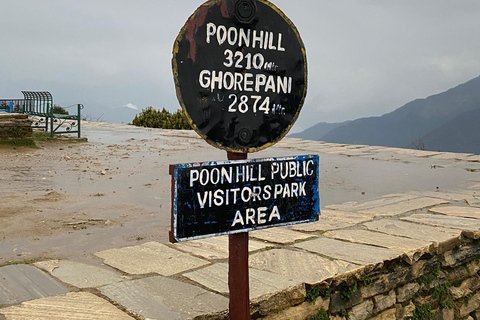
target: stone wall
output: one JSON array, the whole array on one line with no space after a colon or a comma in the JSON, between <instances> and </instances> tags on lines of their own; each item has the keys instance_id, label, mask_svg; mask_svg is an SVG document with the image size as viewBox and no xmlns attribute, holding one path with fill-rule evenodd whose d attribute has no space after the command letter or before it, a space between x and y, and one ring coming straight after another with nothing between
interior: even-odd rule
<instances>
[{"instance_id":1,"label":"stone wall","mask_svg":"<svg viewBox=\"0 0 480 320\"><path fill-rule=\"evenodd\" d=\"M0 113L0 139L19 138L28 138L32 136L32 121L29 119L27 114L4 113Z\"/></svg>"},{"instance_id":2,"label":"stone wall","mask_svg":"<svg viewBox=\"0 0 480 320\"><path fill-rule=\"evenodd\" d=\"M379 320L405 319L410 320L450 320L457 319L480 320L480 312L480 234L464 231L461 236L441 243L437 243L398 258L375 265L369 265L348 273L327 280L313 287L307 285L305 300L299 304L258 319L271 320L287 319L292 320L341 320L345 319L354 320L374 319Z\"/></svg>"}]
</instances>

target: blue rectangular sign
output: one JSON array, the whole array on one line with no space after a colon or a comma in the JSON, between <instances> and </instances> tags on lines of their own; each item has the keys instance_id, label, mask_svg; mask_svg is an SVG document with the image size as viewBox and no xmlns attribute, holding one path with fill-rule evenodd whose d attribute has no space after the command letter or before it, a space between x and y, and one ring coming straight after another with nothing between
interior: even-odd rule
<instances>
[{"instance_id":1,"label":"blue rectangular sign","mask_svg":"<svg viewBox=\"0 0 480 320\"><path fill-rule=\"evenodd\" d=\"M171 165L172 183L172 222L171 241L183 241L266 228L316 221L320 213L319 182L319 155L302 156L202 163Z\"/></svg>"}]
</instances>

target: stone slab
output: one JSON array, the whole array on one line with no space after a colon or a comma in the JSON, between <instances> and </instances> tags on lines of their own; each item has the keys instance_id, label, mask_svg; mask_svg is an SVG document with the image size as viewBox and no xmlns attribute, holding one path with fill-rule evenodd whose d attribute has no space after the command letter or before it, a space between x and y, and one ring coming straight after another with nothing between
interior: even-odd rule
<instances>
[{"instance_id":1,"label":"stone slab","mask_svg":"<svg viewBox=\"0 0 480 320\"><path fill-rule=\"evenodd\" d=\"M214 259L227 259L229 255L229 239L228 234L227 236L213 237L197 240L188 241L174 244L175 248L195 255L209 260ZM260 241L249 239L249 252L252 252L264 249L269 245Z\"/></svg>"},{"instance_id":2,"label":"stone slab","mask_svg":"<svg viewBox=\"0 0 480 320\"><path fill-rule=\"evenodd\" d=\"M446 206L448 207L435 207L428 210L432 212L450 216L464 217L469 218L480 219L480 208L474 207L451 206L450 206Z\"/></svg>"},{"instance_id":3,"label":"stone slab","mask_svg":"<svg viewBox=\"0 0 480 320\"><path fill-rule=\"evenodd\" d=\"M292 226L291 227L293 230L307 232L317 232L324 231L333 230L350 227L354 225L355 224L344 222L324 219L320 217L319 221L313 222L312 223L300 224Z\"/></svg>"},{"instance_id":4,"label":"stone slab","mask_svg":"<svg viewBox=\"0 0 480 320\"><path fill-rule=\"evenodd\" d=\"M13 265L5 266L0 268L0 305L7 305L16 304L27 301L51 296L64 295L70 291L65 286L42 271L32 266L21 264L19 265Z\"/></svg>"},{"instance_id":5,"label":"stone slab","mask_svg":"<svg viewBox=\"0 0 480 320\"><path fill-rule=\"evenodd\" d=\"M406 221L425 224L437 227L453 228L462 230L475 231L480 231L480 220L468 218L447 216L446 215L424 214L415 214L408 217L401 218L401 220Z\"/></svg>"},{"instance_id":6,"label":"stone slab","mask_svg":"<svg viewBox=\"0 0 480 320\"><path fill-rule=\"evenodd\" d=\"M418 157L430 157L441 154L440 153L440 152L427 151L423 150L407 149L399 148L395 151L398 153L406 155L410 155Z\"/></svg>"},{"instance_id":7,"label":"stone slab","mask_svg":"<svg viewBox=\"0 0 480 320\"><path fill-rule=\"evenodd\" d=\"M437 198L449 201L466 201L470 200L474 198L473 192L470 194L465 193L447 192L422 192L423 195L428 197Z\"/></svg>"},{"instance_id":8,"label":"stone slab","mask_svg":"<svg viewBox=\"0 0 480 320\"><path fill-rule=\"evenodd\" d=\"M320 152L323 153L337 155L344 155L349 151L344 148L344 147L333 147L329 148L326 148L321 150Z\"/></svg>"},{"instance_id":9,"label":"stone slab","mask_svg":"<svg viewBox=\"0 0 480 320\"><path fill-rule=\"evenodd\" d=\"M270 295L290 288L294 288L302 284L303 282L295 278L291 278L270 272L250 268L249 271L250 299L255 299L266 295ZM227 263L218 263L192 272L184 273L184 276L214 291L224 294L229 294L228 279L229 267Z\"/></svg>"},{"instance_id":10,"label":"stone slab","mask_svg":"<svg viewBox=\"0 0 480 320\"><path fill-rule=\"evenodd\" d=\"M325 237L320 237L320 238L296 244L295 247L303 249L312 252L318 253L332 258L350 262L356 264L365 265L372 264L395 258L401 255L401 252L389 249L354 243L347 242Z\"/></svg>"},{"instance_id":11,"label":"stone slab","mask_svg":"<svg viewBox=\"0 0 480 320\"><path fill-rule=\"evenodd\" d=\"M366 244L390 249L403 252L408 252L431 245L431 242L423 240L411 239L387 234L365 230L339 230L335 231L330 231L324 234L324 236L341 240L363 244Z\"/></svg>"},{"instance_id":12,"label":"stone slab","mask_svg":"<svg viewBox=\"0 0 480 320\"><path fill-rule=\"evenodd\" d=\"M470 162L480 162L480 155L474 155L472 156L471 156L465 159L466 160Z\"/></svg>"},{"instance_id":13,"label":"stone slab","mask_svg":"<svg viewBox=\"0 0 480 320\"><path fill-rule=\"evenodd\" d=\"M273 249L254 254L249 257L249 266L255 269L262 270L274 273L313 285L321 282L326 279L354 270L361 266L354 264L338 260L331 260L312 253L285 249Z\"/></svg>"},{"instance_id":14,"label":"stone slab","mask_svg":"<svg viewBox=\"0 0 480 320\"><path fill-rule=\"evenodd\" d=\"M346 202L348 203L330 205L326 207L328 209L344 211L353 212L370 209L378 207L385 206L398 203L404 201L414 199L419 197L418 195L400 194L394 194L392 195L388 195L381 198L362 202Z\"/></svg>"},{"instance_id":15,"label":"stone slab","mask_svg":"<svg viewBox=\"0 0 480 320\"><path fill-rule=\"evenodd\" d=\"M278 227L276 228L272 228L254 231L250 232L250 236L261 240L273 243L282 244L288 244L293 243L300 240L304 240L310 238L315 237L314 235L297 232L285 227Z\"/></svg>"},{"instance_id":16,"label":"stone slab","mask_svg":"<svg viewBox=\"0 0 480 320\"><path fill-rule=\"evenodd\" d=\"M440 153L440 154L432 156L432 159L447 160L467 160L473 154L454 153Z\"/></svg>"},{"instance_id":17,"label":"stone slab","mask_svg":"<svg viewBox=\"0 0 480 320\"><path fill-rule=\"evenodd\" d=\"M480 199L475 199L468 202L468 203L470 206L480 208Z\"/></svg>"},{"instance_id":18,"label":"stone slab","mask_svg":"<svg viewBox=\"0 0 480 320\"><path fill-rule=\"evenodd\" d=\"M460 236L461 232L462 231L438 227L434 227L425 225L390 219L375 220L377 221L368 222L364 224L369 230L376 231L392 235L409 238L433 242L439 242L451 239Z\"/></svg>"},{"instance_id":19,"label":"stone slab","mask_svg":"<svg viewBox=\"0 0 480 320\"><path fill-rule=\"evenodd\" d=\"M95 255L103 259L105 264L109 265L126 273L136 275L152 273L156 273L165 276L169 276L209 264L209 262L171 248L165 245L155 242L149 242L141 245L107 250L95 253Z\"/></svg>"},{"instance_id":20,"label":"stone slab","mask_svg":"<svg viewBox=\"0 0 480 320\"><path fill-rule=\"evenodd\" d=\"M422 198L416 198L385 206L377 207L369 209L364 210L360 210L361 213L373 216L374 217L386 217L395 216L409 212L423 209L438 205L445 204L449 204L449 201L434 198L424 197Z\"/></svg>"},{"instance_id":21,"label":"stone slab","mask_svg":"<svg viewBox=\"0 0 480 320\"><path fill-rule=\"evenodd\" d=\"M49 261L38 262L33 265L39 268L46 271L63 282L78 288L92 288L106 285L126 279L116 272L103 268L72 261L64 260L51 260Z\"/></svg>"},{"instance_id":22,"label":"stone slab","mask_svg":"<svg viewBox=\"0 0 480 320\"><path fill-rule=\"evenodd\" d=\"M228 299L224 297L205 290L201 288L172 279L159 276L155 276L137 280L121 282L102 287L100 289L101 293L125 308L147 319L192 319L198 316L211 313L220 312L228 309Z\"/></svg>"},{"instance_id":23,"label":"stone slab","mask_svg":"<svg viewBox=\"0 0 480 320\"><path fill-rule=\"evenodd\" d=\"M101 320L132 320L134 319L105 300L87 292L73 292L65 295L45 298L22 303L21 305L0 309L0 315L4 316L6 320Z\"/></svg>"},{"instance_id":24,"label":"stone slab","mask_svg":"<svg viewBox=\"0 0 480 320\"><path fill-rule=\"evenodd\" d=\"M386 152L382 150L378 150L376 154L371 155L363 157L364 158L375 160L386 161L398 161L402 159L402 155L400 155L394 152L388 151Z\"/></svg>"},{"instance_id":25,"label":"stone slab","mask_svg":"<svg viewBox=\"0 0 480 320\"><path fill-rule=\"evenodd\" d=\"M327 220L331 220L339 222L342 222L350 224L355 224L362 223L368 221L372 219L370 216L354 212L341 211L335 210L326 209L322 209L320 219Z\"/></svg>"},{"instance_id":26,"label":"stone slab","mask_svg":"<svg viewBox=\"0 0 480 320\"><path fill-rule=\"evenodd\" d=\"M479 190L480 190L480 183L476 183L468 187L468 189Z\"/></svg>"}]
</instances>

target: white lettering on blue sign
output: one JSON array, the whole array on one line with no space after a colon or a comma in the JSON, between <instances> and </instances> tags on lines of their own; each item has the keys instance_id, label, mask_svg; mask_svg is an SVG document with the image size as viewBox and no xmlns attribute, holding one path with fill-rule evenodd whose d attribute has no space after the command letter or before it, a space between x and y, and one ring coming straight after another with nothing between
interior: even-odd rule
<instances>
[{"instance_id":1,"label":"white lettering on blue sign","mask_svg":"<svg viewBox=\"0 0 480 320\"><path fill-rule=\"evenodd\" d=\"M240 210L236 211L235 217L231 226L234 227L238 224L242 226L255 225L262 225L267 223L273 221L273 219L282 220L277 206L274 206L272 210L268 215L268 220L266 219L267 215L266 211L269 209L267 207L253 208L247 208L243 214Z\"/></svg>"},{"instance_id":2,"label":"white lettering on blue sign","mask_svg":"<svg viewBox=\"0 0 480 320\"><path fill-rule=\"evenodd\" d=\"M284 162L272 162L270 165L270 174L262 174L262 164L253 165L249 164L236 166L235 170L231 167L227 168L223 167L207 167L190 170L189 186L192 187L197 183L204 187L210 185L217 187L227 184L238 183L261 182L268 179L273 181L282 179L301 178L315 175L315 164L313 160L297 161L293 160ZM246 203L246 204L257 201L284 198L300 198L306 196L306 181L300 182L292 182L272 185L268 184L261 186L246 186L242 188L231 188L205 191L196 193L196 198L201 209L208 207L216 207L227 206L231 204Z\"/></svg>"}]
</instances>

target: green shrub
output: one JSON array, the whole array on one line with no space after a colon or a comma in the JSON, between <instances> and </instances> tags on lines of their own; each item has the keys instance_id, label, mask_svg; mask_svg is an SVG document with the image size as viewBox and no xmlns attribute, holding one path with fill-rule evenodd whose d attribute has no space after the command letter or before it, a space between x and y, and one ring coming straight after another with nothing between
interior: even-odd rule
<instances>
[{"instance_id":1,"label":"green shrub","mask_svg":"<svg viewBox=\"0 0 480 320\"><path fill-rule=\"evenodd\" d=\"M407 317L406 316L405 320L429 320L433 319L434 315L432 311L431 305L429 303L422 305L415 305L415 310L413 314L413 316Z\"/></svg>"},{"instance_id":2,"label":"green shrub","mask_svg":"<svg viewBox=\"0 0 480 320\"><path fill-rule=\"evenodd\" d=\"M349 300L350 298L354 293L358 291L358 285L356 281L350 286L346 286L342 287L342 289L340 293L341 299L345 301Z\"/></svg>"},{"instance_id":3,"label":"green shrub","mask_svg":"<svg viewBox=\"0 0 480 320\"><path fill-rule=\"evenodd\" d=\"M323 309L322 308L318 314L311 317L307 318L307 320L329 320L330 318L328 312Z\"/></svg>"},{"instance_id":4,"label":"green shrub","mask_svg":"<svg viewBox=\"0 0 480 320\"><path fill-rule=\"evenodd\" d=\"M452 309L454 306L454 299L453 295L450 290L451 284L449 283L444 283L446 284L442 284L435 287L433 292L432 297L438 301L441 308L446 309Z\"/></svg>"},{"instance_id":5,"label":"green shrub","mask_svg":"<svg viewBox=\"0 0 480 320\"><path fill-rule=\"evenodd\" d=\"M69 115L69 112L62 107L57 105L54 105L53 108L53 112L54 114Z\"/></svg>"},{"instance_id":6,"label":"green shrub","mask_svg":"<svg viewBox=\"0 0 480 320\"><path fill-rule=\"evenodd\" d=\"M191 129L191 128L184 116L182 110L178 110L172 114L164 108L160 111L150 106L145 109L142 109L142 112L138 115L136 115L132 122L133 125L138 126L155 128L174 129Z\"/></svg>"}]
</instances>

